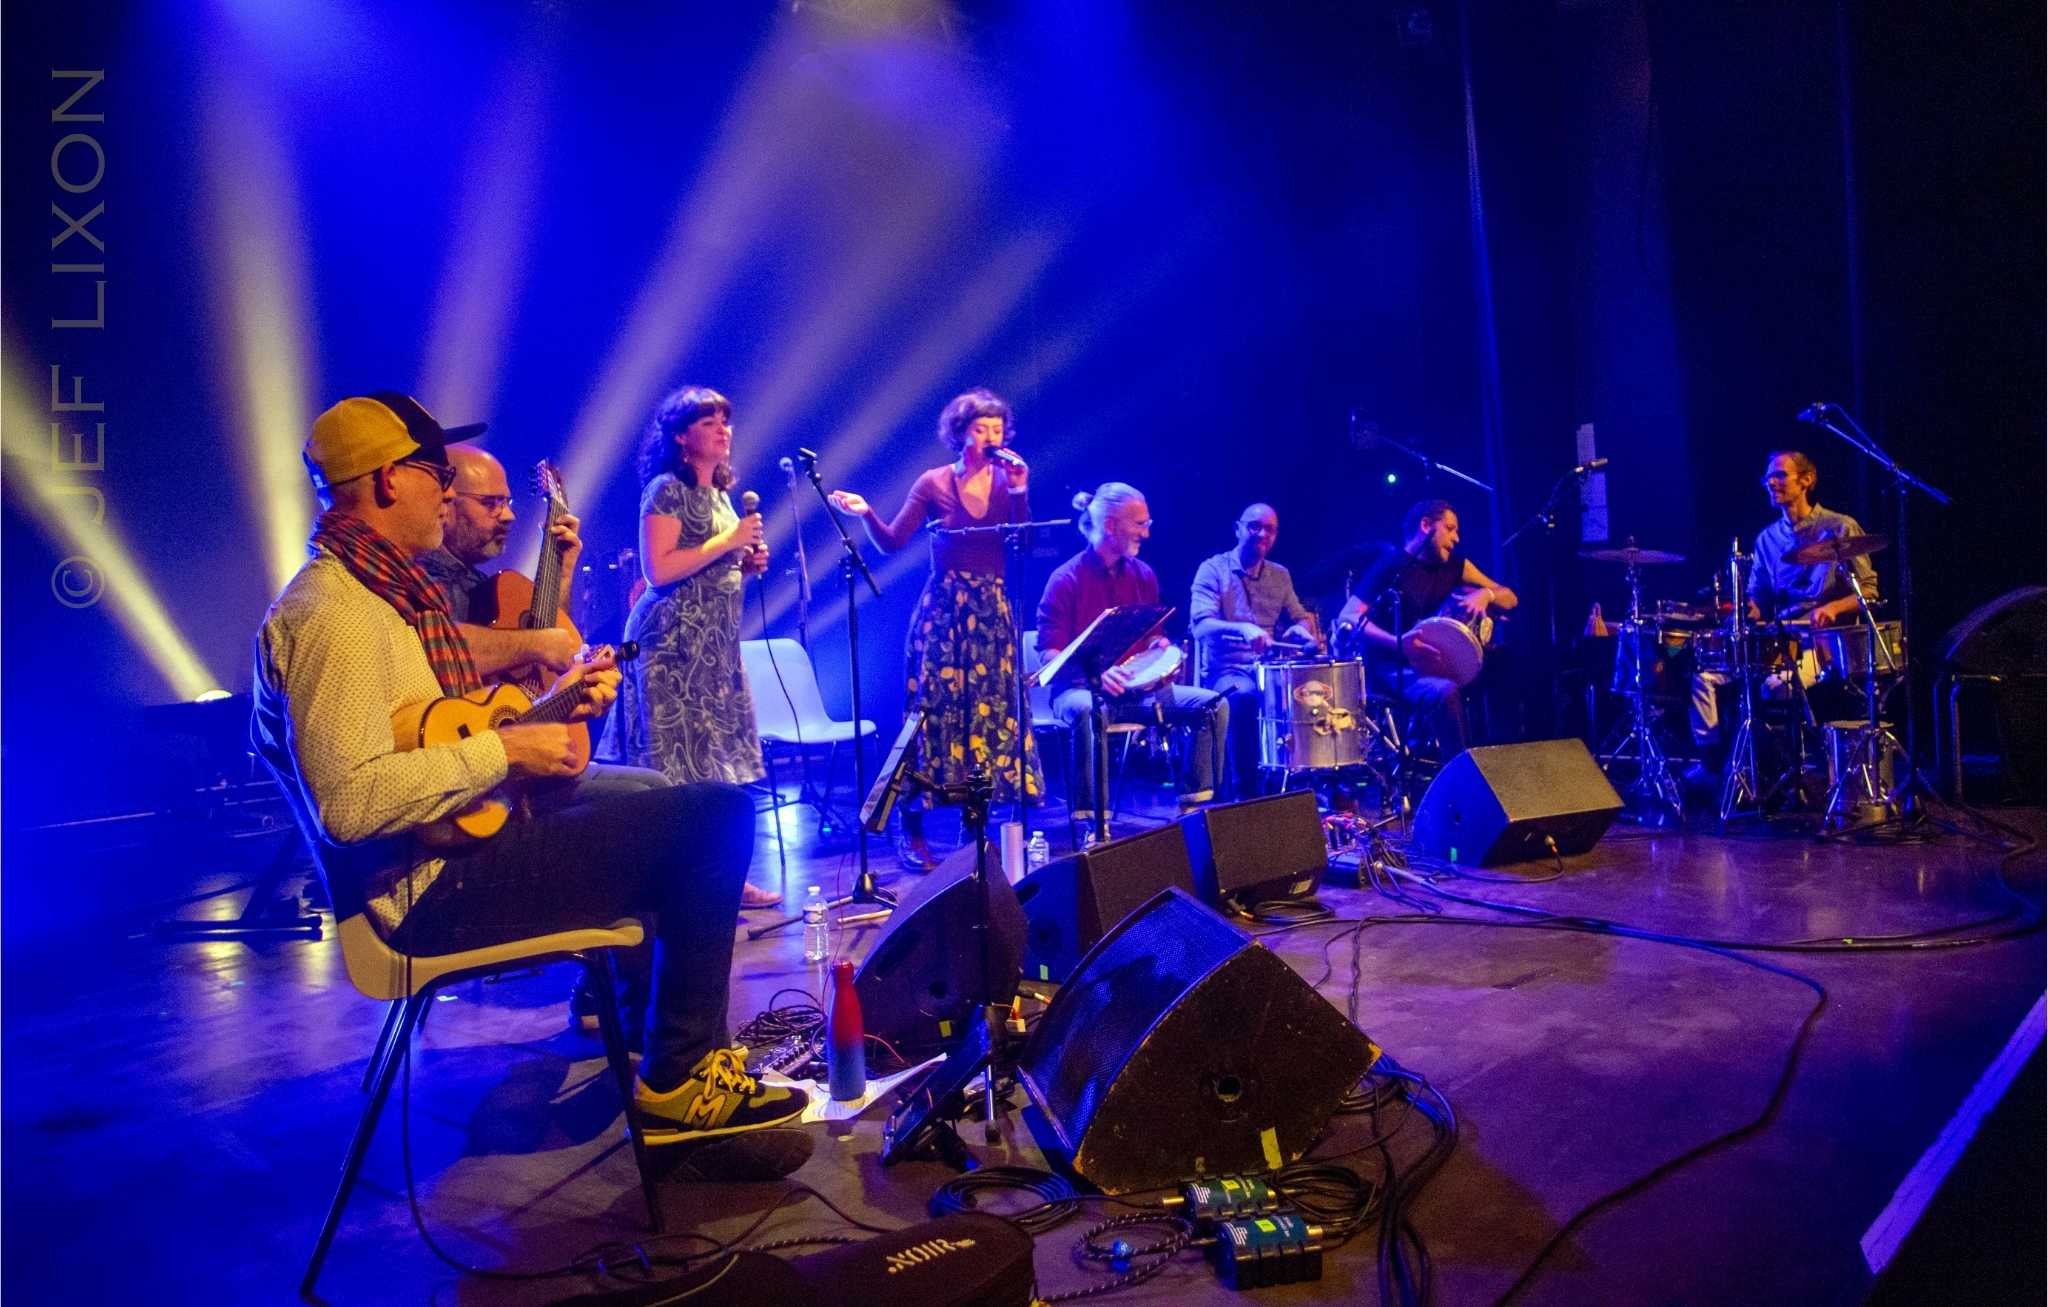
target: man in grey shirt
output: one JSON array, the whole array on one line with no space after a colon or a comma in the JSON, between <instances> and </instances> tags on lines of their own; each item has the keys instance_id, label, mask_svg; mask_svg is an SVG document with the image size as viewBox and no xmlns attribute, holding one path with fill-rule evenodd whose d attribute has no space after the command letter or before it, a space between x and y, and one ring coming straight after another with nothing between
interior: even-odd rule
<instances>
[{"instance_id":1,"label":"man in grey shirt","mask_svg":"<svg viewBox=\"0 0 2048 1307\"><path fill-rule=\"evenodd\" d=\"M1254 669L1261 655L1279 639L1306 647L1320 646L1313 615L1296 594L1288 569L1268 558L1278 534L1277 512L1264 502L1248 505L1235 524L1237 547L1206 559L1196 571L1190 605L1191 634L1196 642L1200 685L1230 698L1229 748L1232 796L1241 799L1258 794L1260 694Z\"/></svg>"}]
</instances>

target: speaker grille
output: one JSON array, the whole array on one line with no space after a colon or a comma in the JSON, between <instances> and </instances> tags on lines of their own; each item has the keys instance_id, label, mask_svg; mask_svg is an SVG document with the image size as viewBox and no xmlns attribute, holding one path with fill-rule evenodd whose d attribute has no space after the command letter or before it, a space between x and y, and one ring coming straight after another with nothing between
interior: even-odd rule
<instances>
[{"instance_id":1,"label":"speaker grille","mask_svg":"<svg viewBox=\"0 0 2048 1307\"><path fill-rule=\"evenodd\" d=\"M1129 1055L1191 986L1249 943L1249 937L1187 897L1168 894L1153 908L1127 919L1106 937L1082 964L1034 1032L1032 1046L1056 1051L1038 1088L1048 1113L1060 1124L1062 1142L1074 1150L1094 1119L1101 1099Z\"/></svg>"},{"instance_id":2,"label":"speaker grille","mask_svg":"<svg viewBox=\"0 0 2048 1307\"><path fill-rule=\"evenodd\" d=\"M1194 893L1195 885L1186 839L1178 824L1170 824L1098 845L1081 855L1086 862L1094 899L1104 933L1162 890L1176 887Z\"/></svg>"},{"instance_id":3,"label":"speaker grille","mask_svg":"<svg viewBox=\"0 0 2048 1307\"><path fill-rule=\"evenodd\" d=\"M1303 1156L1324 1126L1342 1093L1369 1069L1377 1053L1368 1039L1278 958L1180 890L1158 895L1105 938L1056 997L1027 1045L1018 1073L1051 1130L1044 1147L1107 1193L1133 1192L1201 1174L1272 1169Z\"/></svg>"}]
</instances>

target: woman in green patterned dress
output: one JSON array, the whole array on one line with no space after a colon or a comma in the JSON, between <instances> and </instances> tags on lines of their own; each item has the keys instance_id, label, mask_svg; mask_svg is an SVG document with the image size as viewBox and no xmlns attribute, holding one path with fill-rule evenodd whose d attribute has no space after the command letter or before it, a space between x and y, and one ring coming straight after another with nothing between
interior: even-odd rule
<instances>
[{"instance_id":1,"label":"woman in green patterned dress","mask_svg":"<svg viewBox=\"0 0 2048 1307\"><path fill-rule=\"evenodd\" d=\"M767 567L761 515L739 516L727 494L732 484L730 402L713 389L692 386L676 390L663 400L642 444L638 466L643 483L639 557L647 585L628 617L624 638L640 644L640 656L623 668L619 699L606 724L598 755L661 772L676 784L706 781L746 784L765 774L751 695L741 662L740 629L744 580ZM772 906L780 897L748 885L742 906Z\"/></svg>"}]
</instances>

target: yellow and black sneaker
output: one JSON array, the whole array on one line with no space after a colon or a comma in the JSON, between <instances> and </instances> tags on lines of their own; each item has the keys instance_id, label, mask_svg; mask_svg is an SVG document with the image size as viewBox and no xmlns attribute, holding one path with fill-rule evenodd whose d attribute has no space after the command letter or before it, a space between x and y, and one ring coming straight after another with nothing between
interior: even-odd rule
<instances>
[{"instance_id":1,"label":"yellow and black sneaker","mask_svg":"<svg viewBox=\"0 0 2048 1307\"><path fill-rule=\"evenodd\" d=\"M657 1094L641 1082L636 1082L635 1103L641 1119L645 1142L650 1145L678 1144L789 1123L800 1116L808 1104L808 1095L800 1089L764 1086L745 1072L745 1049L716 1047L697 1062L688 1078L672 1091Z\"/></svg>"}]
</instances>

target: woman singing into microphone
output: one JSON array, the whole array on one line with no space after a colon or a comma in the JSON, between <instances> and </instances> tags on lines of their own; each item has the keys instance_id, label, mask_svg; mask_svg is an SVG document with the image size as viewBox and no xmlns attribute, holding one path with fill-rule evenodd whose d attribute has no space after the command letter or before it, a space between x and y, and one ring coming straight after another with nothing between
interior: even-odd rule
<instances>
[{"instance_id":1,"label":"woman singing into microphone","mask_svg":"<svg viewBox=\"0 0 2048 1307\"><path fill-rule=\"evenodd\" d=\"M688 386L669 394L660 404L641 445L637 464L643 483L639 554L647 586L627 617L625 639L640 643L640 657L624 666L618 702L609 717L597 755L660 771L673 783L715 781L743 784L763 777L764 769L751 697L740 659L740 628L744 576L765 571L767 560L761 515L739 516L730 500L731 404L710 388ZM770 906L781 897L746 886L742 906Z\"/></svg>"},{"instance_id":2,"label":"woman singing into microphone","mask_svg":"<svg viewBox=\"0 0 2048 1307\"><path fill-rule=\"evenodd\" d=\"M1016 714L1015 623L1003 582L1006 555L998 532L936 537L932 545L932 570L913 616L906 645L908 711L924 711L914 768L944 785L963 783L981 766L991 774L996 802L1018 802L1018 750L1024 749L1023 801L1034 801L1043 795L1043 773ZM1010 407L993 393L979 388L954 398L939 415L938 436L959 455L953 463L922 472L893 520L884 521L860 495L841 490L830 496L836 509L862 517L871 541L887 552L901 550L929 521L951 530L1030 520L1027 499L1028 467L1004 446L1014 430ZM923 834L923 810L934 802L929 794L902 808L906 848L898 851L907 868L926 871L935 863Z\"/></svg>"}]
</instances>

